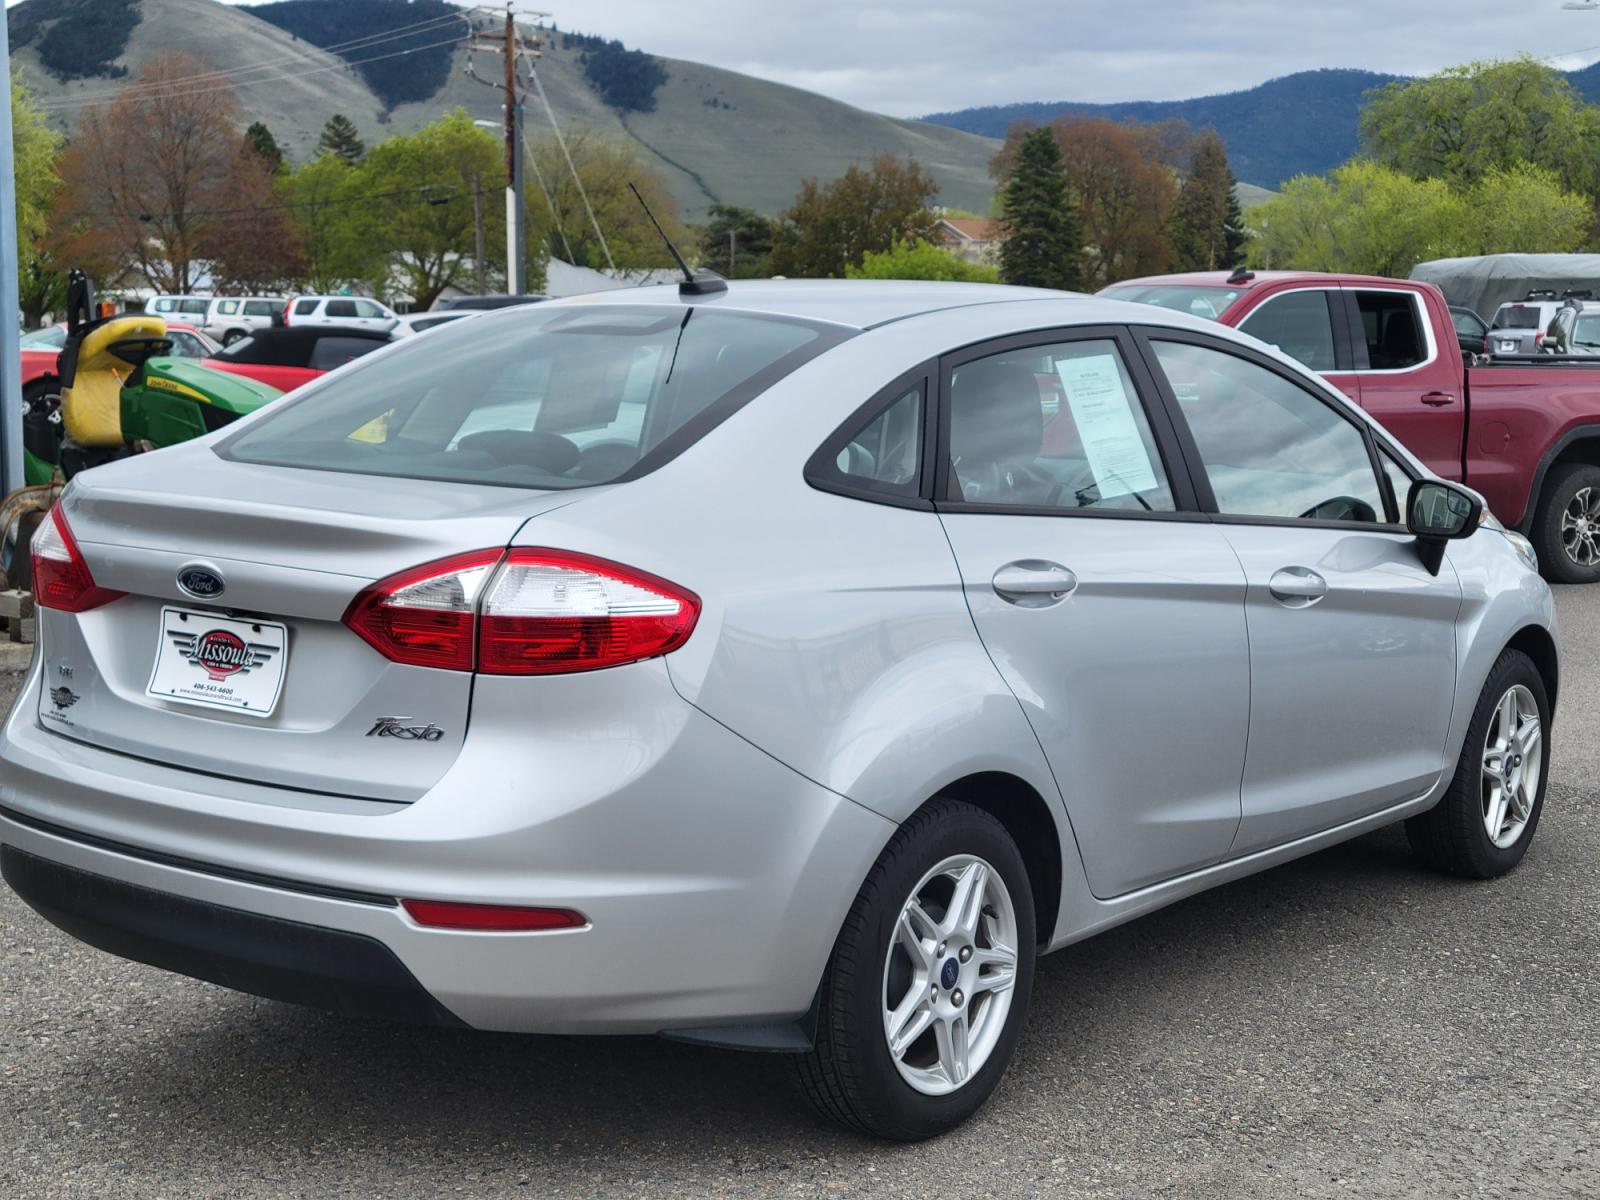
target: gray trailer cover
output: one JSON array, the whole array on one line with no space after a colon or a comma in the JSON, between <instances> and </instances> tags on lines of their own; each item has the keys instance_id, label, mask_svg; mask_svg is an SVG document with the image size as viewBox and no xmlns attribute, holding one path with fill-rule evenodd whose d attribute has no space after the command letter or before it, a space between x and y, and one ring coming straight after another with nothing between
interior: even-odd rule
<instances>
[{"instance_id":1,"label":"gray trailer cover","mask_svg":"<svg viewBox=\"0 0 1600 1200\"><path fill-rule=\"evenodd\" d=\"M1438 284L1451 304L1472 308L1488 322L1502 303L1524 299L1530 289L1553 289L1558 297L1568 289L1589 290L1600 299L1600 254L1504 254L1478 257L1443 259L1417 264L1409 278Z\"/></svg>"}]
</instances>

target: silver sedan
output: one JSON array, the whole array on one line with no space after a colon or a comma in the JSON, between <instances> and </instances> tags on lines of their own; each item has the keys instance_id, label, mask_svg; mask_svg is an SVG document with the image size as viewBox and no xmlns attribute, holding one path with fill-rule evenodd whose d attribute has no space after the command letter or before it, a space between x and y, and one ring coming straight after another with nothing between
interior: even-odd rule
<instances>
[{"instance_id":1,"label":"silver sedan","mask_svg":"<svg viewBox=\"0 0 1600 1200\"><path fill-rule=\"evenodd\" d=\"M1022 1030L1037 957L1186 896L1400 820L1427 864L1480 880L1511 870L1529 848L1543 804L1559 666L1552 603L1526 542L1496 525L1473 493L1437 479L1320 378L1250 337L1178 313L1057 293L974 285L777 282L637 290L484 315L384 349L211 436L78 475L33 542L41 648L0 741L0 864L10 885L51 922L108 951L275 999L483 1030L646 1034L791 1053L804 1094L829 1118L887 1138L922 1139L963 1121L999 1084Z\"/></svg>"}]
</instances>

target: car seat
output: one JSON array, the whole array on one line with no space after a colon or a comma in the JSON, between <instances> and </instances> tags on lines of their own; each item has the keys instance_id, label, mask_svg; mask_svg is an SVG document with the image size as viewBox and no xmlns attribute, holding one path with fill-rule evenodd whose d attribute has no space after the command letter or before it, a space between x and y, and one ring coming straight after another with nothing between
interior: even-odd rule
<instances>
[{"instance_id":1,"label":"car seat","mask_svg":"<svg viewBox=\"0 0 1600 1200\"><path fill-rule=\"evenodd\" d=\"M1035 372L1021 365L997 359L984 359L959 367L951 388L951 466L964 499L972 502L1010 504L1047 504L1054 487L1036 471L1044 432L1040 390Z\"/></svg>"}]
</instances>

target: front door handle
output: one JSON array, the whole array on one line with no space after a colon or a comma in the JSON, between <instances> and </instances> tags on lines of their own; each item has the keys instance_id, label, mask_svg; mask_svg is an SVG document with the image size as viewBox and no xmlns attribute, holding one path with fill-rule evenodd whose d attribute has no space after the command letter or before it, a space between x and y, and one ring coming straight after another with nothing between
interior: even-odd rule
<instances>
[{"instance_id":1,"label":"front door handle","mask_svg":"<svg viewBox=\"0 0 1600 1200\"><path fill-rule=\"evenodd\" d=\"M1434 407L1441 407L1450 405L1455 403L1455 396L1447 393L1435 391L1424 394L1421 398L1422 404Z\"/></svg>"},{"instance_id":2,"label":"front door handle","mask_svg":"<svg viewBox=\"0 0 1600 1200\"><path fill-rule=\"evenodd\" d=\"M1004 601L1024 607L1047 607L1061 602L1077 587L1077 576L1069 569L1051 561L1030 559L1011 562L1000 567L992 578L993 589Z\"/></svg>"},{"instance_id":3,"label":"front door handle","mask_svg":"<svg viewBox=\"0 0 1600 1200\"><path fill-rule=\"evenodd\" d=\"M1269 590L1275 599L1290 607L1308 607L1326 595L1328 588L1326 580L1316 572L1306 567L1292 566L1281 569L1273 574L1269 581Z\"/></svg>"}]
</instances>

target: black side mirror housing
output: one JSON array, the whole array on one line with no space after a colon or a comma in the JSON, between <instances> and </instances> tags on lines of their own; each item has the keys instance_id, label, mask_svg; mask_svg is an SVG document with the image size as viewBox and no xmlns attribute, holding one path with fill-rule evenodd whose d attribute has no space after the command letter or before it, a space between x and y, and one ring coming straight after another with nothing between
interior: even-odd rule
<instances>
[{"instance_id":1,"label":"black side mirror housing","mask_svg":"<svg viewBox=\"0 0 1600 1200\"><path fill-rule=\"evenodd\" d=\"M1436 479L1423 479L1413 482L1408 494L1406 509L1408 530L1417 538L1419 555L1425 568L1433 575L1439 574L1447 541L1468 537L1477 530L1483 518L1483 502L1476 494L1457 485Z\"/></svg>"}]
</instances>

